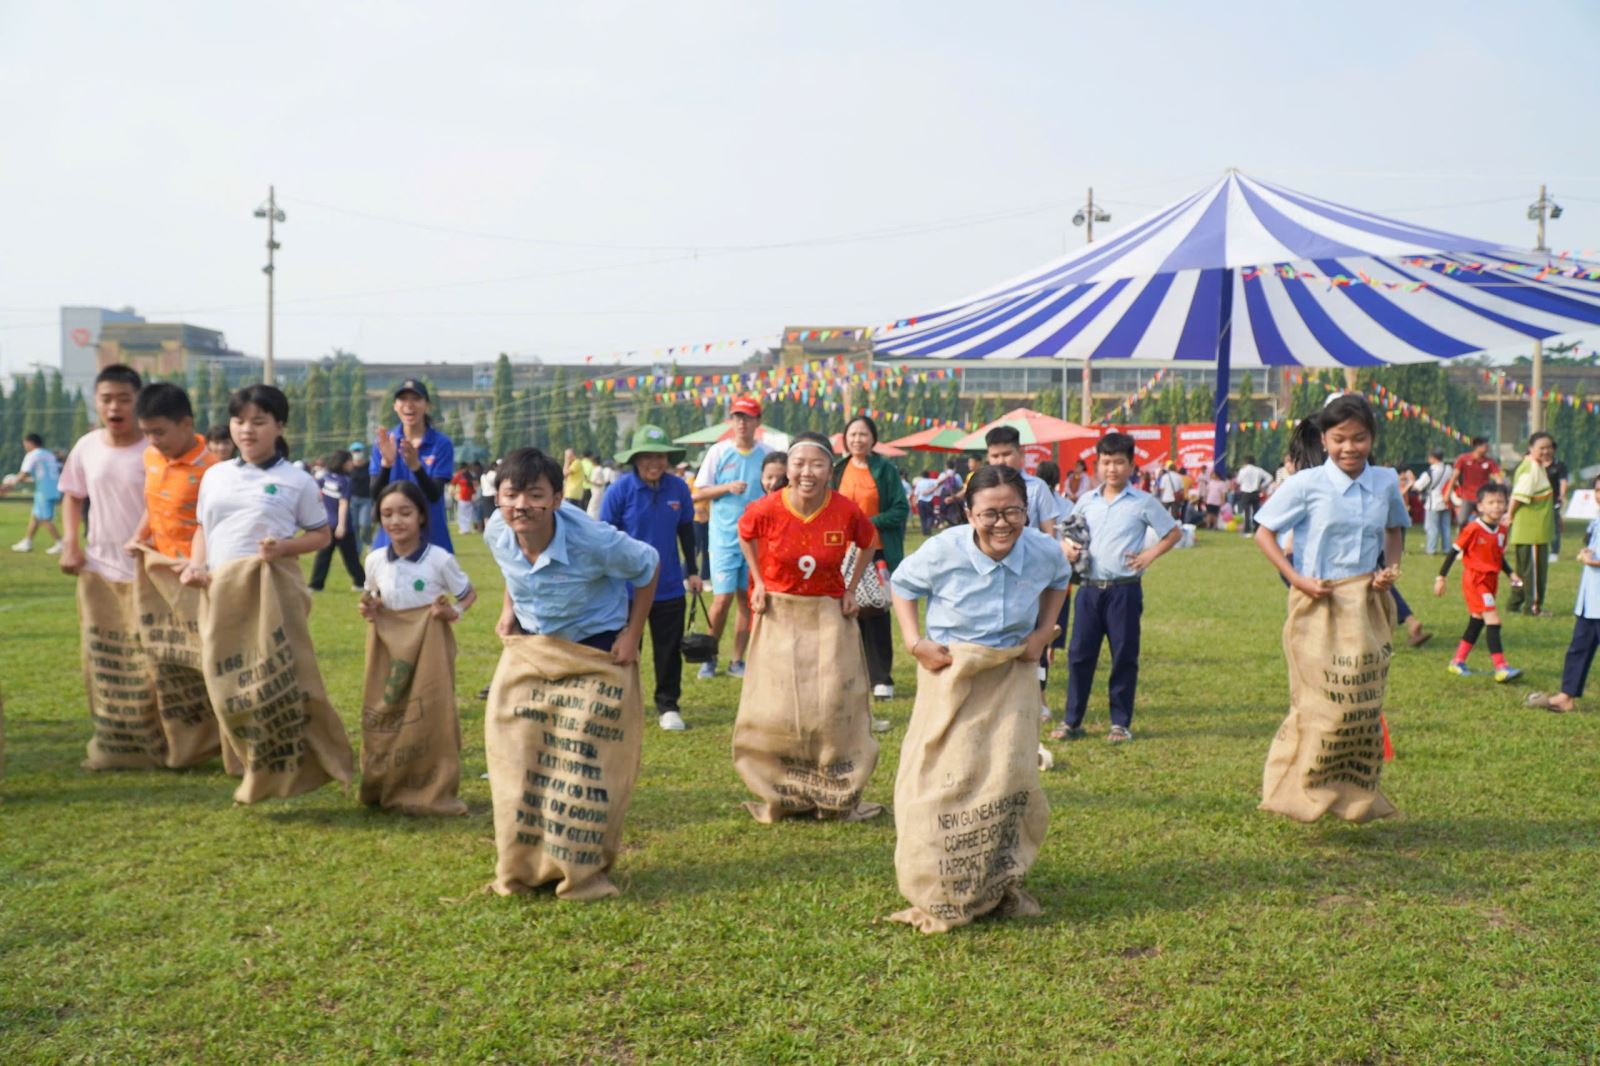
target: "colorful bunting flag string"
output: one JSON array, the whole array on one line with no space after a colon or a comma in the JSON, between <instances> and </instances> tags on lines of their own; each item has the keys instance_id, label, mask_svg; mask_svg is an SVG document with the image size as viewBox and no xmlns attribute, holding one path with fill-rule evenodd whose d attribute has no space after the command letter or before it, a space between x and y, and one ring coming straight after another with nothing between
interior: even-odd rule
<instances>
[{"instance_id":1,"label":"colorful bunting flag string","mask_svg":"<svg viewBox=\"0 0 1600 1066\"><path fill-rule=\"evenodd\" d=\"M1155 387L1164 380L1168 372L1168 368L1164 367L1159 369L1152 378L1143 384L1132 394L1125 399L1100 420L1101 425L1108 425L1121 420L1121 416L1130 410L1138 403L1148 398L1152 393Z\"/></svg>"},{"instance_id":2,"label":"colorful bunting flag string","mask_svg":"<svg viewBox=\"0 0 1600 1066\"><path fill-rule=\"evenodd\" d=\"M1485 370L1482 375L1485 383L1510 392L1518 397L1530 397L1533 402L1546 402L1553 399L1559 404L1586 412L1591 415L1600 414L1600 402L1553 389L1540 390L1536 393L1528 386L1512 378L1503 370Z\"/></svg>"}]
</instances>

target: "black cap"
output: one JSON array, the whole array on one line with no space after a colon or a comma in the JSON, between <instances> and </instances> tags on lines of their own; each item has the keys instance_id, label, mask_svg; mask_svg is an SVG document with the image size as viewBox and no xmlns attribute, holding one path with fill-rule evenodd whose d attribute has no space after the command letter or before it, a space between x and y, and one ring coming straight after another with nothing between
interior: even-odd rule
<instances>
[{"instance_id":1,"label":"black cap","mask_svg":"<svg viewBox=\"0 0 1600 1066\"><path fill-rule=\"evenodd\" d=\"M409 378L401 382L395 389L393 394L396 399L403 393L408 392L415 393L426 402L431 402L431 398L425 385L420 380Z\"/></svg>"}]
</instances>

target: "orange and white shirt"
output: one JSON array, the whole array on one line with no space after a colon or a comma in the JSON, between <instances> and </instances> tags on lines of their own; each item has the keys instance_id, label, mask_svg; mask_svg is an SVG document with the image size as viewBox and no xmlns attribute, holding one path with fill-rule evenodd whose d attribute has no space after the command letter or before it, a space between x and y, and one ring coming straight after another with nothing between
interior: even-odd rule
<instances>
[{"instance_id":1,"label":"orange and white shirt","mask_svg":"<svg viewBox=\"0 0 1600 1066\"><path fill-rule=\"evenodd\" d=\"M218 458L209 451L203 436L195 435L193 448L178 459L169 459L153 445L144 450L145 485L144 493L152 546L161 554L174 558L190 558L193 538L198 530L197 509L201 482L206 472L216 464Z\"/></svg>"}]
</instances>

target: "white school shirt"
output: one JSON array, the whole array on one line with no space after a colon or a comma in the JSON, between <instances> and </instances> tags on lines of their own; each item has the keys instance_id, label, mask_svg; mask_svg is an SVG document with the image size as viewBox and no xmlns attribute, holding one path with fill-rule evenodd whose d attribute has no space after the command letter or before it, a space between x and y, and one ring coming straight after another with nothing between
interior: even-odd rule
<instances>
[{"instance_id":1,"label":"white school shirt","mask_svg":"<svg viewBox=\"0 0 1600 1066\"><path fill-rule=\"evenodd\" d=\"M214 465L202 480L196 512L205 541L208 567L214 569L227 562L260 554L259 540L269 537L287 541L300 530L314 531L328 526L320 488L305 470L280 458L265 467L238 458Z\"/></svg>"},{"instance_id":2,"label":"white school shirt","mask_svg":"<svg viewBox=\"0 0 1600 1066\"><path fill-rule=\"evenodd\" d=\"M1239 491L1247 493L1262 493L1272 482L1272 477L1261 467L1254 465L1245 465L1237 471L1236 480Z\"/></svg>"},{"instance_id":3,"label":"white school shirt","mask_svg":"<svg viewBox=\"0 0 1600 1066\"><path fill-rule=\"evenodd\" d=\"M446 594L459 601L471 591L471 582L452 553L425 541L409 556L396 556L391 545L372 551L365 560L366 589L377 594L386 608L399 611L433 604L440 594Z\"/></svg>"}]
</instances>

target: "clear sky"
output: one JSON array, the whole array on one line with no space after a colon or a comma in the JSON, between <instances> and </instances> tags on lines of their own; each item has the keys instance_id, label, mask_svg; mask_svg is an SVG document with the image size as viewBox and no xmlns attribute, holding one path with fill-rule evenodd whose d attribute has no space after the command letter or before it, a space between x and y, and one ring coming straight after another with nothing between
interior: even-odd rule
<instances>
[{"instance_id":1,"label":"clear sky","mask_svg":"<svg viewBox=\"0 0 1600 1066\"><path fill-rule=\"evenodd\" d=\"M214 326L252 355L264 350L264 225L251 214L275 182L288 217L279 260L278 356L315 357L341 346L370 361L491 359L498 351L555 358L767 335L790 323L881 324L1009 277L1083 240L1069 221L1089 184L1114 216L1097 237L1213 180L1228 166L1317 195L1450 230L1531 247L1534 233L1524 214L1543 179L1566 211L1549 236L1554 249L1600 249L1599 5L1592 3L956 3L68 3L0 1L0 369L57 362L60 304L132 305L149 318Z\"/></svg>"}]
</instances>

